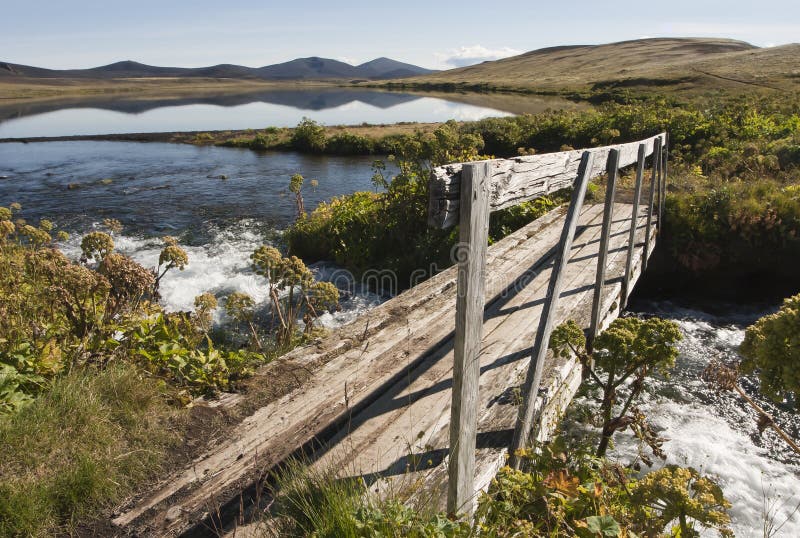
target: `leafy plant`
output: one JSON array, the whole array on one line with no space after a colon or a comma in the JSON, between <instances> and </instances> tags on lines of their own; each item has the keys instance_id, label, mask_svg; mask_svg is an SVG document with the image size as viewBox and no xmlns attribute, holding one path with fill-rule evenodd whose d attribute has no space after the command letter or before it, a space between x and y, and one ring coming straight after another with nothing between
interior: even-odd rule
<instances>
[{"instance_id":1,"label":"leafy plant","mask_svg":"<svg viewBox=\"0 0 800 538\"><path fill-rule=\"evenodd\" d=\"M268 280L269 294L273 307L272 311L277 319L278 327L276 334L278 345L284 348L292 344L296 336L297 322L301 316L305 324L305 334L311 334L314 321L323 311L338 308L339 293L335 286L329 283L315 281L311 272L297 256L283 257L275 247L261 246L251 256L252 264L255 272Z\"/></svg>"},{"instance_id":2,"label":"leafy plant","mask_svg":"<svg viewBox=\"0 0 800 538\"><path fill-rule=\"evenodd\" d=\"M701 534L695 528L693 522L703 527L717 529L722 537L734 537L733 533L729 527L730 517L726 511L732 506L724 497L721 489L712 479L702 476L696 469L669 465L657 470L651 471L631 487L631 495L636 507L635 512L644 518L655 518L652 522L665 528L677 519L678 527L671 530L671 535L683 537L697 537Z\"/></svg>"},{"instance_id":3,"label":"leafy plant","mask_svg":"<svg viewBox=\"0 0 800 538\"><path fill-rule=\"evenodd\" d=\"M786 299L778 312L764 317L748 328L740 348L740 352L744 358L741 365L744 372L757 372L760 382L760 391L775 401L779 402L786 401L793 402L796 408L800 391L800 294Z\"/></svg>"},{"instance_id":4,"label":"leafy plant","mask_svg":"<svg viewBox=\"0 0 800 538\"><path fill-rule=\"evenodd\" d=\"M699 536L694 526L717 529L722 536L731 536L727 511L730 507L717 484L710 477L702 476L694 469L671 466L649 473L639 480L627 469L592 454L584 444L568 446L563 438L558 437L535 452L523 452L523 470L503 466L485 494L481 495L476 516L476 525L479 536L499 537L532 536L576 536L590 538L640 536L663 536L666 530L673 536ZM677 520L679 525L677 531L670 526Z\"/></svg>"},{"instance_id":5,"label":"leafy plant","mask_svg":"<svg viewBox=\"0 0 800 538\"><path fill-rule=\"evenodd\" d=\"M650 428L643 413L633 405L644 389L646 377L657 372L665 376L673 366L678 353L675 345L682 338L678 325L671 321L654 318L644 320L634 317L616 318L608 328L595 339L593 352L587 352L585 334L572 319L558 327L551 333L550 348L559 356L568 357L573 354L577 356L583 367L585 383L601 392L599 421L601 428L601 438L596 453L600 457L604 456L614 432L630 427L639 438L650 446L655 455L663 457L660 447L661 441ZM647 456L641 455L649 463Z\"/></svg>"},{"instance_id":6,"label":"leafy plant","mask_svg":"<svg viewBox=\"0 0 800 538\"><path fill-rule=\"evenodd\" d=\"M297 211L297 215L298 219L306 215L302 193L302 188L305 180L303 176L299 174L295 174L291 176L290 181L289 189L295 196L295 200Z\"/></svg>"}]
</instances>

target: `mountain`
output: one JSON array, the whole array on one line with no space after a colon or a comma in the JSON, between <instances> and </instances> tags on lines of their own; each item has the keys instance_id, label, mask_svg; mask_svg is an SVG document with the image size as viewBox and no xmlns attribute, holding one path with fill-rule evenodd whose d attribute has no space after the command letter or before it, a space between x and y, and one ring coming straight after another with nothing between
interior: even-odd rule
<instances>
[{"instance_id":1,"label":"mountain","mask_svg":"<svg viewBox=\"0 0 800 538\"><path fill-rule=\"evenodd\" d=\"M301 58L278 64L255 68L229 64L222 64L208 67L196 68L161 67L148 65L129 60L89 69L75 70L54 70L9 63L0 62L0 80L27 78L94 79L156 78L192 77L277 80L312 80L335 79L343 80L362 79L388 79L421 75L434 72L413 65L385 58L379 58L358 66L354 66L337 60L317 57Z\"/></svg>"},{"instance_id":2,"label":"mountain","mask_svg":"<svg viewBox=\"0 0 800 538\"><path fill-rule=\"evenodd\" d=\"M315 57L297 59L284 63L263 67L256 70L261 78L275 80L319 79L326 78L335 78L342 79L364 77L357 67L337 60Z\"/></svg>"},{"instance_id":3,"label":"mountain","mask_svg":"<svg viewBox=\"0 0 800 538\"><path fill-rule=\"evenodd\" d=\"M770 48L759 48L745 42L727 39L705 38L652 38L598 45L581 45L544 48L508 58L441 72L426 76L409 78L406 82L434 84L476 84L545 90L580 90L619 87L657 87L670 86L688 88L724 87L746 89L753 86L769 86L774 83L781 88L796 88L800 80L800 45L793 44Z\"/></svg>"},{"instance_id":4,"label":"mountain","mask_svg":"<svg viewBox=\"0 0 800 538\"><path fill-rule=\"evenodd\" d=\"M387 79L407 77L430 74L435 73L435 71L423 68L410 64L401 62L384 57L381 57L357 66L358 69L362 71L367 78L378 79Z\"/></svg>"}]
</instances>

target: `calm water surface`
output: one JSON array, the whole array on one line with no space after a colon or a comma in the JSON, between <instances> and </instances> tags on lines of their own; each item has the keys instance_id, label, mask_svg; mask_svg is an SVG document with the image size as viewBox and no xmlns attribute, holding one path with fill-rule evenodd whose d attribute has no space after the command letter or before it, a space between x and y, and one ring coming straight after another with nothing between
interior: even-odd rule
<instances>
[{"instance_id":1,"label":"calm water surface","mask_svg":"<svg viewBox=\"0 0 800 538\"><path fill-rule=\"evenodd\" d=\"M491 116L507 116L512 112L482 103L482 99L470 99L471 103L411 94L330 88L313 90L279 90L254 94L144 100L127 97L58 100L0 106L0 138L10 138L150 132L199 131L295 126L305 116L328 125L372 123L376 124L406 122L437 122L449 120L475 120ZM565 99L540 99L532 106L543 109L550 107L557 108L571 105Z\"/></svg>"}]
</instances>

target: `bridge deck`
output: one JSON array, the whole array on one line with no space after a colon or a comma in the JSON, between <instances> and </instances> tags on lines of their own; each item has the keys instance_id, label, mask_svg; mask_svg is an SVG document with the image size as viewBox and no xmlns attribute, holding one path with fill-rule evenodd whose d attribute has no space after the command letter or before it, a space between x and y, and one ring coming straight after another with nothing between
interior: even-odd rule
<instances>
[{"instance_id":1,"label":"bridge deck","mask_svg":"<svg viewBox=\"0 0 800 538\"><path fill-rule=\"evenodd\" d=\"M303 447L317 466L340 469L340 476L362 476L377 492L386 487L412 495L421 491L443 502L451 395L456 271L453 267L369 312L317 344L290 353L286 360L314 366L314 373L304 384L285 396L261 408L241 423L226 441L212 448L192 466L170 477L148 497L114 520L115 524L138 534L179 534L214 513L258 479L259 475ZM481 361L480 404L476 486L485 487L502 463L517 414L513 395L525 372L566 210L559 208L488 248L485 321ZM573 319L586 328L589 323L603 213L602 205L587 205L583 210L565 275L556 324ZM617 316L632 210L630 204L615 204L602 313L604 327ZM580 367L572 360L551 358L545 364L541 436L545 436L580 384ZM639 274L647 215L639 218L631 288ZM269 373L259 373L269 383Z\"/></svg>"}]
</instances>

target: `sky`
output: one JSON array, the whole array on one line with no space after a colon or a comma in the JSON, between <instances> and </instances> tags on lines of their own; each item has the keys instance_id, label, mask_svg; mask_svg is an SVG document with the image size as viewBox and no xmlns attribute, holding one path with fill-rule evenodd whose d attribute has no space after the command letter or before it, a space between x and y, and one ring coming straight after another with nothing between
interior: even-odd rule
<instances>
[{"instance_id":1,"label":"sky","mask_svg":"<svg viewBox=\"0 0 800 538\"><path fill-rule=\"evenodd\" d=\"M400 0L389 2L346 0L311 1L177 0L0 0L0 61L58 69L95 67L123 60L133 60L153 65L195 67L229 63L258 67L306 56L322 56L356 64L384 56L430 68L445 69L509 56L544 47L575 44L598 44L647 37L725 37L747 41L758 46L773 46L800 41L800 0L727 0L612 1L462 0Z\"/></svg>"}]
</instances>

